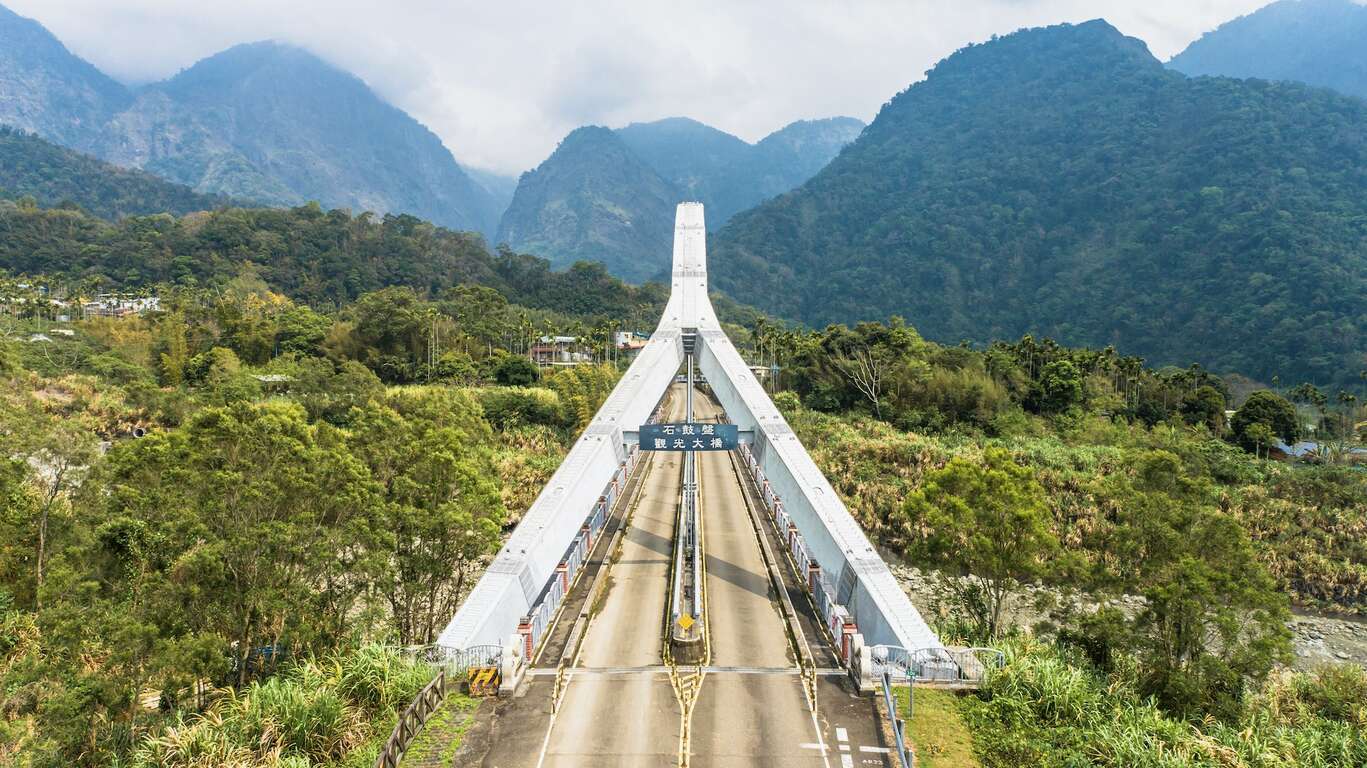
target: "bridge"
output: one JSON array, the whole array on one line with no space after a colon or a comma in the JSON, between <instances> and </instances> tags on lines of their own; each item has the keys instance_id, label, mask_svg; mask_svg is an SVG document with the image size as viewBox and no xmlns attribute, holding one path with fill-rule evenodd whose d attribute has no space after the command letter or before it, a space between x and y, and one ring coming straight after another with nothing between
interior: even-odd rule
<instances>
[{"instance_id":1,"label":"bridge","mask_svg":"<svg viewBox=\"0 0 1367 768\"><path fill-rule=\"evenodd\" d=\"M707 294L706 236L701 203L682 203L677 208L670 298L656 330L440 636L433 654L458 674L468 669L496 670L503 699L495 715L471 732L461 765L512 766L685 765L897 765L899 746L890 742L874 692L877 680L915 660L917 677L957 679L977 663L942 647L722 329Z\"/></svg>"}]
</instances>

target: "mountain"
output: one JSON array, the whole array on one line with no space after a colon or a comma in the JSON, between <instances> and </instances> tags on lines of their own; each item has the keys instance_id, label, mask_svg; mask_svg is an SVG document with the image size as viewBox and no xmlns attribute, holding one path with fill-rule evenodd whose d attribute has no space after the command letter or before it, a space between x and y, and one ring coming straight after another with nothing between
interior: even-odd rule
<instances>
[{"instance_id":1,"label":"mountain","mask_svg":"<svg viewBox=\"0 0 1367 768\"><path fill-rule=\"evenodd\" d=\"M644 162L683 191L685 198L705 203L709 228L717 229L736 213L799 185L823 166L862 131L863 122L845 117L794 123L752 145L732 135L688 118L675 117L648 123L635 123L618 130L619 136Z\"/></svg>"},{"instance_id":2,"label":"mountain","mask_svg":"<svg viewBox=\"0 0 1367 768\"><path fill-rule=\"evenodd\" d=\"M124 216L166 212L177 214L213 209L229 203L226 198L199 194L184 186L171 183L145 172L124 169L51 143L31 134L0 126L0 198L13 199L30 196L43 206L74 204L94 215L113 220Z\"/></svg>"},{"instance_id":3,"label":"mountain","mask_svg":"<svg viewBox=\"0 0 1367 768\"><path fill-rule=\"evenodd\" d=\"M615 131L599 128L579 129L565 139L555 153L536 170L523 176L511 205L504 215L498 237L515 248L540 255L561 266L582 258L602 262L616 275L634 281L660 277L669 268L675 203L695 199L706 204L709 229L723 225L732 215L765 199L785 192L806 180L860 133L864 124L850 117L796 122L753 144L691 119L675 117L649 123L635 123ZM566 228L569 211L573 211L574 226Z\"/></svg>"},{"instance_id":4,"label":"mountain","mask_svg":"<svg viewBox=\"0 0 1367 768\"><path fill-rule=\"evenodd\" d=\"M419 215L446 226L493 233L500 211L495 196L467 176L438 137L407 114L382 100L362 81L301 49L273 42L240 45L206 59L166 81L134 90L124 88L69 52L39 24L0 9L0 121L122 166L143 169L205 193L219 193L264 203L289 205L315 199L326 206Z\"/></svg>"},{"instance_id":5,"label":"mountain","mask_svg":"<svg viewBox=\"0 0 1367 768\"><path fill-rule=\"evenodd\" d=\"M504 175L495 172L477 168L465 167L464 169L474 182L484 189L493 202L493 209L496 213L495 221L499 220L511 203L518 184L518 178Z\"/></svg>"},{"instance_id":6,"label":"mountain","mask_svg":"<svg viewBox=\"0 0 1367 768\"><path fill-rule=\"evenodd\" d=\"M500 224L497 241L545 258L555 267L564 267L581 260L602 262L612 274L632 282L642 282L657 276L669 264L675 204L681 199L679 190L639 159L613 130L590 125L571 132L539 167L522 175L512 201Z\"/></svg>"},{"instance_id":7,"label":"mountain","mask_svg":"<svg viewBox=\"0 0 1367 768\"><path fill-rule=\"evenodd\" d=\"M1367 6L1351 0L1281 0L1248 15L1235 19L1204 35L1169 62L1170 67L1191 76L1210 75L1295 81L1331 88L1345 94L1367 98Z\"/></svg>"},{"instance_id":8,"label":"mountain","mask_svg":"<svg viewBox=\"0 0 1367 768\"><path fill-rule=\"evenodd\" d=\"M130 97L124 87L69 51L38 22L19 16L0 5L0 123L39 134L66 145L77 145L100 128L107 116L130 102Z\"/></svg>"},{"instance_id":9,"label":"mountain","mask_svg":"<svg viewBox=\"0 0 1367 768\"><path fill-rule=\"evenodd\" d=\"M737 299L814 326L902 315L930 338L942 341L1012 339L1026 333L1045 334L1069 345L1111 346L1159 364L1197 362L1259 378L1336 383L1355 379L1367 360L1367 102L1293 83L1187 77L1165 69L1140 41L1125 37L1103 21L1024 31L963 49L890 101L858 139L801 188L737 216L711 240L709 266L715 285Z\"/></svg>"}]
</instances>

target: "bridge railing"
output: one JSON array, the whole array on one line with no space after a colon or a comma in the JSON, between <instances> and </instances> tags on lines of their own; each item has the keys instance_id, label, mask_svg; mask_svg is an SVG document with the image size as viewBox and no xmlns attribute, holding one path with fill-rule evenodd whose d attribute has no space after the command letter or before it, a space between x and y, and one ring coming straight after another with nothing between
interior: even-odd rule
<instances>
[{"instance_id":1,"label":"bridge railing","mask_svg":"<svg viewBox=\"0 0 1367 768\"><path fill-rule=\"evenodd\" d=\"M443 703L447 693L447 678L445 669L439 669L435 677L418 694L399 719L389 738L377 757L374 768L398 768L404 754L429 717Z\"/></svg>"},{"instance_id":2,"label":"bridge railing","mask_svg":"<svg viewBox=\"0 0 1367 768\"><path fill-rule=\"evenodd\" d=\"M569 547L528 614L519 625L519 633L524 636L526 658L530 660L543 639L556 614L605 526L610 511L625 488L626 481L635 465L639 452L633 447L592 509L584 525Z\"/></svg>"},{"instance_id":3,"label":"bridge railing","mask_svg":"<svg viewBox=\"0 0 1367 768\"><path fill-rule=\"evenodd\" d=\"M852 638L859 631L852 615L845 606L838 602L836 587L811 555L806 543L796 525L784 509L782 500L770 485L748 445L741 444L738 449L747 470L759 491L766 510L770 515L797 569L799 576L804 579L817 609L845 664L851 664L855 647Z\"/></svg>"},{"instance_id":4,"label":"bridge railing","mask_svg":"<svg viewBox=\"0 0 1367 768\"><path fill-rule=\"evenodd\" d=\"M985 647L968 647L964 648L942 647L910 650L896 646L880 645L871 647L874 674L888 674L895 678L931 682L953 682L981 683L993 672L1004 667L1005 656L1001 650Z\"/></svg>"}]
</instances>

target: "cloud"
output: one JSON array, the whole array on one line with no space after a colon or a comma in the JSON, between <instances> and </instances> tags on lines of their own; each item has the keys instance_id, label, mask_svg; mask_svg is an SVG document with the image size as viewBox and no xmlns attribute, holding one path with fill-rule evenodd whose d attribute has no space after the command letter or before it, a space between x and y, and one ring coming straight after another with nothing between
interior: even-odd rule
<instances>
[{"instance_id":1,"label":"cloud","mask_svg":"<svg viewBox=\"0 0 1367 768\"><path fill-rule=\"evenodd\" d=\"M161 79L233 44L272 38L301 45L365 79L376 91L435 130L461 162L512 174L536 166L568 131L587 122L613 126L677 115L689 116L753 141L795 119L841 115L870 120L889 97L916 81L938 61L964 45L1021 28L1101 17L1148 43L1158 58L1169 59L1205 31L1265 4L1265 0L909 0L697 0L691 3L609 0L552 3L523 0L291 0L7 0L13 11L38 19L77 53L117 78L136 83Z\"/></svg>"}]
</instances>

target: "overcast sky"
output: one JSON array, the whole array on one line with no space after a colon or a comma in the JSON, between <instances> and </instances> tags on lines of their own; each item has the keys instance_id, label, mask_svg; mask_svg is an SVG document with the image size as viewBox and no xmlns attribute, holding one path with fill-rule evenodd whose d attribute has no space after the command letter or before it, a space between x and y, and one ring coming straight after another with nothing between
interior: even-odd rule
<instances>
[{"instance_id":1,"label":"overcast sky","mask_svg":"<svg viewBox=\"0 0 1367 768\"><path fill-rule=\"evenodd\" d=\"M678 115L689 116L753 141L793 120L842 114L870 121L883 103L957 48L1023 27L1104 17L1123 32L1144 40L1156 56L1166 61L1207 30L1265 4L1267 0L749 0L674 1L370 0L0 0L14 11L41 21L75 52L118 79L136 83L161 79L233 44L271 38L298 44L362 78L383 96L433 129L463 164L514 174L539 164L571 128L588 123L614 126Z\"/></svg>"}]
</instances>

